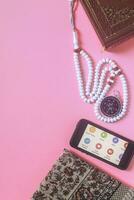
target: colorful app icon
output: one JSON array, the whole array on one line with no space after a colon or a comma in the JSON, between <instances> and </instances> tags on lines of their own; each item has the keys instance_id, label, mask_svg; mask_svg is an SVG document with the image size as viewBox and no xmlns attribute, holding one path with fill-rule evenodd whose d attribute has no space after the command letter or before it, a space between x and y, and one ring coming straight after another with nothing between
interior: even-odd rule
<instances>
[{"instance_id":1,"label":"colorful app icon","mask_svg":"<svg viewBox=\"0 0 134 200\"><path fill-rule=\"evenodd\" d=\"M110 148L107 150L107 152L110 156L111 155L114 153L114 150Z\"/></svg>"},{"instance_id":2,"label":"colorful app icon","mask_svg":"<svg viewBox=\"0 0 134 200\"><path fill-rule=\"evenodd\" d=\"M91 133L95 133L96 132L96 128L93 126L92 125L89 129L89 130Z\"/></svg>"},{"instance_id":3,"label":"colorful app icon","mask_svg":"<svg viewBox=\"0 0 134 200\"><path fill-rule=\"evenodd\" d=\"M118 143L119 142L119 138L115 137L113 139L113 143Z\"/></svg>"},{"instance_id":4,"label":"colorful app icon","mask_svg":"<svg viewBox=\"0 0 134 200\"><path fill-rule=\"evenodd\" d=\"M97 149L101 149L102 147L103 146L99 143L97 143L96 146Z\"/></svg>"},{"instance_id":5,"label":"colorful app icon","mask_svg":"<svg viewBox=\"0 0 134 200\"><path fill-rule=\"evenodd\" d=\"M101 135L102 138L106 138L108 134L106 132L102 132Z\"/></svg>"},{"instance_id":6,"label":"colorful app icon","mask_svg":"<svg viewBox=\"0 0 134 200\"><path fill-rule=\"evenodd\" d=\"M90 139L89 138L85 138L84 141L85 144L89 144L90 143Z\"/></svg>"}]
</instances>

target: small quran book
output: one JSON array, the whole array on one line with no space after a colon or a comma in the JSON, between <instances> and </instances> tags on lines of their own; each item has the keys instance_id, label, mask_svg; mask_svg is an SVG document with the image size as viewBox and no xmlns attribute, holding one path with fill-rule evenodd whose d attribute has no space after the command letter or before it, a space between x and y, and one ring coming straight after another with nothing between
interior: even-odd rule
<instances>
[{"instance_id":1,"label":"small quran book","mask_svg":"<svg viewBox=\"0 0 134 200\"><path fill-rule=\"evenodd\" d=\"M134 36L134 0L80 0L96 32L104 48L107 49L120 43Z\"/></svg>"}]
</instances>

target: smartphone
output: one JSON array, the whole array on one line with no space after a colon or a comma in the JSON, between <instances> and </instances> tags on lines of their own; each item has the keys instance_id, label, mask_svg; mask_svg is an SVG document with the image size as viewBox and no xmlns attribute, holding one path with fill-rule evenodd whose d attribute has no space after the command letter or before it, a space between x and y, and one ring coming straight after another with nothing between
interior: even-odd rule
<instances>
[{"instance_id":1,"label":"smartphone","mask_svg":"<svg viewBox=\"0 0 134 200\"><path fill-rule=\"evenodd\" d=\"M111 165L123 170L127 168L134 154L134 142L120 135L98 125L90 121L83 119L81 119L78 123L70 141L70 145L75 148L87 154L105 162Z\"/></svg>"}]
</instances>

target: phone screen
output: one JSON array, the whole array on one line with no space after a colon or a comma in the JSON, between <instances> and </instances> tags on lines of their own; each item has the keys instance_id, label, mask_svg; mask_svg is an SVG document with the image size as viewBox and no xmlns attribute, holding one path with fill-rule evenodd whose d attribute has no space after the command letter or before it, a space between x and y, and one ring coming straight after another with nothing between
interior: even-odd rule
<instances>
[{"instance_id":1,"label":"phone screen","mask_svg":"<svg viewBox=\"0 0 134 200\"><path fill-rule=\"evenodd\" d=\"M88 124L79 142L78 147L97 156L106 160L116 165L119 165L122 158L125 152L128 145L128 142L120 138L113 135L106 131L104 131L92 125Z\"/></svg>"}]
</instances>

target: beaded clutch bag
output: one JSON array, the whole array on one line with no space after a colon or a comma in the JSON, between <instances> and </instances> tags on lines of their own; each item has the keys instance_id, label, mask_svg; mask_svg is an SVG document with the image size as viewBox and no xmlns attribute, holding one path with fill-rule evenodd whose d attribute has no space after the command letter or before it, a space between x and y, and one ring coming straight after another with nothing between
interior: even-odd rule
<instances>
[{"instance_id":1,"label":"beaded clutch bag","mask_svg":"<svg viewBox=\"0 0 134 200\"><path fill-rule=\"evenodd\" d=\"M117 180L89 164L69 151L65 149L63 153L60 157L56 163L48 174L41 183L39 188L33 195L32 200L134 200L134 190L131 189L122 184Z\"/></svg>"}]
</instances>

